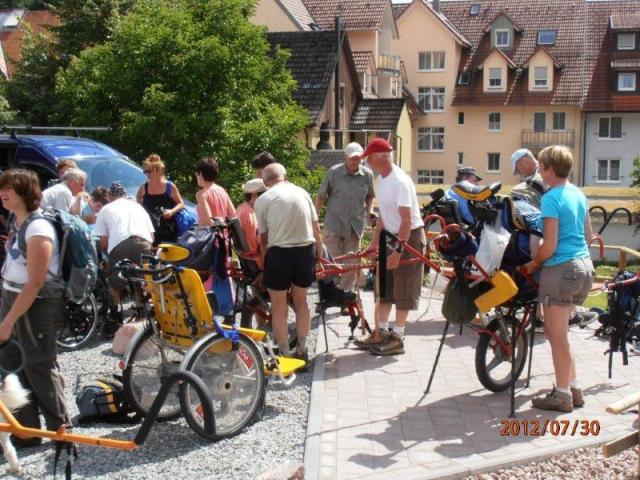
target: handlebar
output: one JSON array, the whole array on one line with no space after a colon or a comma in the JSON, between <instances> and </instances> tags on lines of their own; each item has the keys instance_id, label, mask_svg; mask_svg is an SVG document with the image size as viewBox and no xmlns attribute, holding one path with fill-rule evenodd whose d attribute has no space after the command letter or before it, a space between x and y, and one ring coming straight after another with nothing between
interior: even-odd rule
<instances>
[{"instance_id":1,"label":"handlebar","mask_svg":"<svg viewBox=\"0 0 640 480\"><path fill-rule=\"evenodd\" d=\"M118 271L120 276L128 280L140 282L157 283L155 284L163 283L169 280L177 270L178 272L183 268L168 264L156 269L143 268L135 264L129 260L121 260L113 268ZM149 277L150 275L151 279L144 277Z\"/></svg>"}]
</instances>

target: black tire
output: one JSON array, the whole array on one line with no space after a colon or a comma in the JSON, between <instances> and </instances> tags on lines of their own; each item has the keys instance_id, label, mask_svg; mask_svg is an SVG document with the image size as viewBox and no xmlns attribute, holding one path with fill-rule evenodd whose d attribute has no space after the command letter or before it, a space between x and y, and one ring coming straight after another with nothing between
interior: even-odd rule
<instances>
[{"instance_id":1,"label":"black tire","mask_svg":"<svg viewBox=\"0 0 640 480\"><path fill-rule=\"evenodd\" d=\"M65 317L64 324L58 335L57 340L58 347L62 350L69 351L76 350L82 347L88 343L96 330L99 316L95 297L91 293L82 303L77 304L68 300L65 310Z\"/></svg>"},{"instance_id":2,"label":"black tire","mask_svg":"<svg viewBox=\"0 0 640 480\"><path fill-rule=\"evenodd\" d=\"M486 333L481 333L476 348L475 362L477 377L484 387L493 392L501 392L511 387L511 363L510 358L494 337ZM517 328L520 324L515 318L500 316L492 320L485 329L502 337L506 344L510 345L512 340L512 328ZM526 331L516 339L515 361L516 365L515 376L516 382L522 372L526 363L529 337ZM500 373L493 371L499 367Z\"/></svg>"},{"instance_id":3,"label":"black tire","mask_svg":"<svg viewBox=\"0 0 640 480\"><path fill-rule=\"evenodd\" d=\"M215 333L204 337L190 349L184 362L185 370L190 371L201 378L207 386L212 397L215 417L215 433L212 437L205 434L202 418L198 411L200 401L195 391L187 384L180 386L180 401L183 413L190 427L203 437L215 440L232 437L257 420L261 415L264 404L266 386L263 363L263 358L254 342L246 336L240 335L238 345L234 348L230 341Z\"/></svg>"},{"instance_id":4,"label":"black tire","mask_svg":"<svg viewBox=\"0 0 640 480\"><path fill-rule=\"evenodd\" d=\"M147 414L164 380L171 374L179 371L181 362L184 355L182 351L161 340L149 324L145 329L139 332L133 339L125 356L125 367L123 371L123 389L128 402L135 412L142 416ZM181 415L181 411L178 385L173 386L156 420L161 421L176 418Z\"/></svg>"},{"instance_id":5,"label":"black tire","mask_svg":"<svg viewBox=\"0 0 640 480\"><path fill-rule=\"evenodd\" d=\"M249 328L267 331L271 335L275 343L275 337L273 334L271 323L267 321L266 326L261 326L256 316L256 312L266 311L271 314L271 304L259 294L253 298L260 298L259 304L253 307L245 304L240 312L240 325L244 328ZM287 318L289 337L289 347L291 351L295 350L297 346L296 319L293 303L289 301L288 308ZM277 344L274 347L274 352L277 354L279 350ZM249 291L254 293L254 290Z\"/></svg>"}]
</instances>

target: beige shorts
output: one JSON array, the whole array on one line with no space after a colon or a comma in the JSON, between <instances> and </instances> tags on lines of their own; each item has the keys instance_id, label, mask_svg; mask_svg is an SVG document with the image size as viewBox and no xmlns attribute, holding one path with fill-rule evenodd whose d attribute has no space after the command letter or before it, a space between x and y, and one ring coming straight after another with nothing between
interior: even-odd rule
<instances>
[{"instance_id":1,"label":"beige shorts","mask_svg":"<svg viewBox=\"0 0 640 480\"><path fill-rule=\"evenodd\" d=\"M421 261L411 264L400 266L392 270L387 270L385 295L379 297L382 304L394 304L398 310L414 310L418 309L424 273L424 265ZM423 228L418 228L411 231L407 244L424 254L426 243L425 233ZM414 258L414 256L405 249L401 257L401 260Z\"/></svg>"},{"instance_id":2,"label":"beige shorts","mask_svg":"<svg viewBox=\"0 0 640 480\"><path fill-rule=\"evenodd\" d=\"M538 300L545 305L582 305L590 292L595 275L594 267L590 258L586 258L573 260L549 267L542 266L539 283Z\"/></svg>"}]
</instances>

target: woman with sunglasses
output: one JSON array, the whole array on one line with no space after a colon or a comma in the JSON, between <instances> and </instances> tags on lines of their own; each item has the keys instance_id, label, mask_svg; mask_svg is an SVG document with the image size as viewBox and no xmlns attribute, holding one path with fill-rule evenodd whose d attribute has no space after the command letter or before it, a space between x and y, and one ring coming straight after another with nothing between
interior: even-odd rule
<instances>
[{"instance_id":1,"label":"woman with sunglasses","mask_svg":"<svg viewBox=\"0 0 640 480\"><path fill-rule=\"evenodd\" d=\"M180 193L176 185L166 179L164 174L165 166L159 155L153 153L143 161L143 170L149 180L141 185L136 196L137 200L145 209L151 218L155 230L154 247L163 242L176 242L178 235L174 217L184 206Z\"/></svg>"},{"instance_id":2,"label":"woman with sunglasses","mask_svg":"<svg viewBox=\"0 0 640 480\"><path fill-rule=\"evenodd\" d=\"M65 307L63 296L64 287L58 276L60 261L58 239L53 225L40 215L41 192L38 179L34 172L22 169L9 169L0 176L0 198L3 206L13 214L14 219L7 245L7 254L2 270L2 286L0 312L0 345L14 336L24 349L25 365L19 374L22 385L31 392L29 403L17 412L15 416L24 427L41 428L39 414L43 414L48 430L56 430L69 421L64 394L64 385L57 361L57 333L63 322ZM18 368L21 362L21 353L12 344L0 349L0 363L5 369L12 370ZM41 438L11 438L16 448L41 444ZM26 251L21 250L18 239L25 238Z\"/></svg>"}]
</instances>

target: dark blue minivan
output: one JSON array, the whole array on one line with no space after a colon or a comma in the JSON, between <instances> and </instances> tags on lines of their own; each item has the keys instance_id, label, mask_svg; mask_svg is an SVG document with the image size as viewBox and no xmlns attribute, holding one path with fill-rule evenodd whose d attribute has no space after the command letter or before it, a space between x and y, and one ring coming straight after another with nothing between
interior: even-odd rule
<instances>
[{"instance_id":1,"label":"dark blue minivan","mask_svg":"<svg viewBox=\"0 0 640 480\"><path fill-rule=\"evenodd\" d=\"M51 179L57 178L56 164L60 159L69 158L75 160L79 167L87 173L86 189L89 193L97 186L109 187L114 180L120 182L132 196L135 196L139 186L147 180L141 167L123 154L104 144L94 140L79 137L24 134L26 135L0 135L0 171L13 167L25 168L36 172L40 179L41 187L45 188Z\"/></svg>"}]
</instances>

